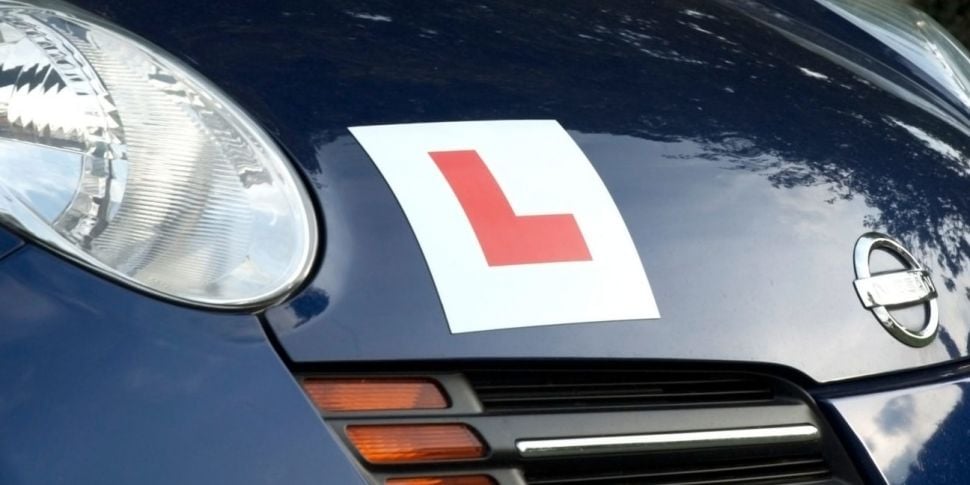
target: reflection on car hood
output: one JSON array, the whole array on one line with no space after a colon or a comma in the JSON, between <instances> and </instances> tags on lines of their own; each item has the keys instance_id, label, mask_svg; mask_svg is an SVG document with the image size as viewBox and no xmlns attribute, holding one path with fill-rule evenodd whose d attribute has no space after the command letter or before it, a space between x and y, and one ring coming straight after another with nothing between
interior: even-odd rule
<instances>
[{"instance_id":1,"label":"reflection on car hood","mask_svg":"<svg viewBox=\"0 0 970 485\"><path fill-rule=\"evenodd\" d=\"M295 362L521 358L693 359L773 363L792 367L822 382L937 363L967 356L970 321L968 258L970 170L964 108L871 36L820 5L795 0L774 2L771 9L755 2L665 1L652 2L510 1L405 3L370 0L319 2L185 2L131 2L127 0L86 0L77 2L165 48L190 63L245 106L289 150L314 189L325 214L326 247L322 265L310 284L291 301L265 315L283 348ZM662 319L578 324L450 335L424 259L402 212L380 174L346 128L357 125L490 119L556 119L566 128L593 163L622 213L648 274ZM861 234L875 230L895 236L928 267L940 293L942 332L933 344L917 350L895 341L861 305L853 289L852 245Z\"/></svg>"}]
</instances>

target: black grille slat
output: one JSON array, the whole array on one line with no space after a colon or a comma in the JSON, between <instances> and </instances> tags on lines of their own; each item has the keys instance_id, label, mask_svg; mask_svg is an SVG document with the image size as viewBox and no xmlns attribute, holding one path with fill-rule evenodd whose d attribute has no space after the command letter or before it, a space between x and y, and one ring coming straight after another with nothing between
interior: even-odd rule
<instances>
[{"instance_id":1,"label":"black grille slat","mask_svg":"<svg viewBox=\"0 0 970 485\"><path fill-rule=\"evenodd\" d=\"M600 474L576 472L564 473L535 473L526 468L526 482L530 485L570 485L579 484L602 485L628 484L683 485L724 485L740 483L764 485L779 483L801 483L820 480L830 477L830 471L823 459L812 457L792 460L713 465L707 466L700 465L684 469L666 469L662 467L627 468Z\"/></svg>"},{"instance_id":2,"label":"black grille slat","mask_svg":"<svg viewBox=\"0 0 970 485\"><path fill-rule=\"evenodd\" d=\"M515 389L539 387L545 388L568 387L600 387L604 388L613 387L644 387L678 385L695 385L699 384L708 385L721 384L723 383L728 384L750 382L750 379L730 378L726 379L704 379L682 380L669 380L671 381L657 380L607 383L593 382L580 382L565 384L536 383L524 384L490 384L485 381L480 382L476 385L476 389L484 390L505 389Z\"/></svg>"},{"instance_id":3,"label":"black grille slat","mask_svg":"<svg viewBox=\"0 0 970 485\"><path fill-rule=\"evenodd\" d=\"M541 373L529 372L512 373L496 371L473 373L468 375L471 384L484 408L491 411L550 411L558 409L574 410L578 408L602 409L607 408L650 408L669 406L708 404L715 405L739 404L770 401L775 396L771 384L751 376L716 375L676 372L570 372L558 371Z\"/></svg>"},{"instance_id":4,"label":"black grille slat","mask_svg":"<svg viewBox=\"0 0 970 485\"><path fill-rule=\"evenodd\" d=\"M568 399L599 399L623 398L634 399L680 399L694 397L703 398L723 396L762 396L766 394L763 390L754 389L750 390L712 391L677 392L665 392L661 391L653 392L632 391L624 392L614 392L584 391L580 392L574 391L570 392ZM487 401L494 403L499 402L548 401L565 399L563 397L533 394L523 396L518 393L488 395Z\"/></svg>"}]
</instances>

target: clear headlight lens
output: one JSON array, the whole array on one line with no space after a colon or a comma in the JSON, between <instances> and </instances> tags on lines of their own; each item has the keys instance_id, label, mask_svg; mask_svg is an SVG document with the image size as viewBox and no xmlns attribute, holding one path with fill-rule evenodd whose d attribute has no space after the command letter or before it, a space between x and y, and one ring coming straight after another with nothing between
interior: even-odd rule
<instances>
[{"instance_id":1,"label":"clear headlight lens","mask_svg":"<svg viewBox=\"0 0 970 485\"><path fill-rule=\"evenodd\" d=\"M930 17L923 12L898 0L817 0L823 5L879 40L931 77L963 104L965 108L970 108L970 58L960 43Z\"/></svg>"},{"instance_id":2,"label":"clear headlight lens","mask_svg":"<svg viewBox=\"0 0 970 485\"><path fill-rule=\"evenodd\" d=\"M108 275L169 298L204 305L224 307L252 306L269 301L293 289L308 272L316 246L316 227L312 207L303 188L280 151L250 119L198 75L145 44L84 17L16 2L0 0L0 221L16 226L51 248Z\"/></svg>"}]
</instances>

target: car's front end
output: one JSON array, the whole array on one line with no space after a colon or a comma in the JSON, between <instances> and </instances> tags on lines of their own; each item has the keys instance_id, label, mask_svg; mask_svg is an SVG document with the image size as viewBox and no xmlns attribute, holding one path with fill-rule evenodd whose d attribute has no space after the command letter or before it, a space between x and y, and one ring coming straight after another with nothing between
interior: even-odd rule
<instances>
[{"instance_id":1,"label":"car's front end","mask_svg":"<svg viewBox=\"0 0 970 485\"><path fill-rule=\"evenodd\" d=\"M377 483L420 485L684 483L964 483L970 467L961 450L967 441L970 334L970 59L935 23L902 5L843 1L467 2L299 1L146 2L126 0L0 1L0 483Z\"/></svg>"}]
</instances>

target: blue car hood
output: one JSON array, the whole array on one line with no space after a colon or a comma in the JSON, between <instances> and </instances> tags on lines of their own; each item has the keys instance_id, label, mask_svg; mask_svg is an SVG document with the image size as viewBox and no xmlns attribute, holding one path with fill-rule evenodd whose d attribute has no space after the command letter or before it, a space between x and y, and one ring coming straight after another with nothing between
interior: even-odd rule
<instances>
[{"instance_id":1,"label":"blue car hood","mask_svg":"<svg viewBox=\"0 0 970 485\"><path fill-rule=\"evenodd\" d=\"M84 0L75 2L168 50L204 74L243 105L282 145L301 169L321 208L325 243L315 275L295 297L265 312L264 319L287 356L294 364L363 362L565 358L694 360L768 363L789 367L819 381L838 380L961 359L967 356L970 331L970 170L964 108L932 79L869 35L818 4L791 0L766 6L753 2L670 1L396 2L369 0L317 2ZM392 191L347 127L378 124L502 119L554 119L563 126L591 161L621 212L649 278L661 319L586 323L452 334L416 237ZM853 245L867 231L882 231L898 239L928 268L940 294L941 333L929 346L914 349L895 340L861 304L854 289Z\"/></svg>"}]
</instances>

